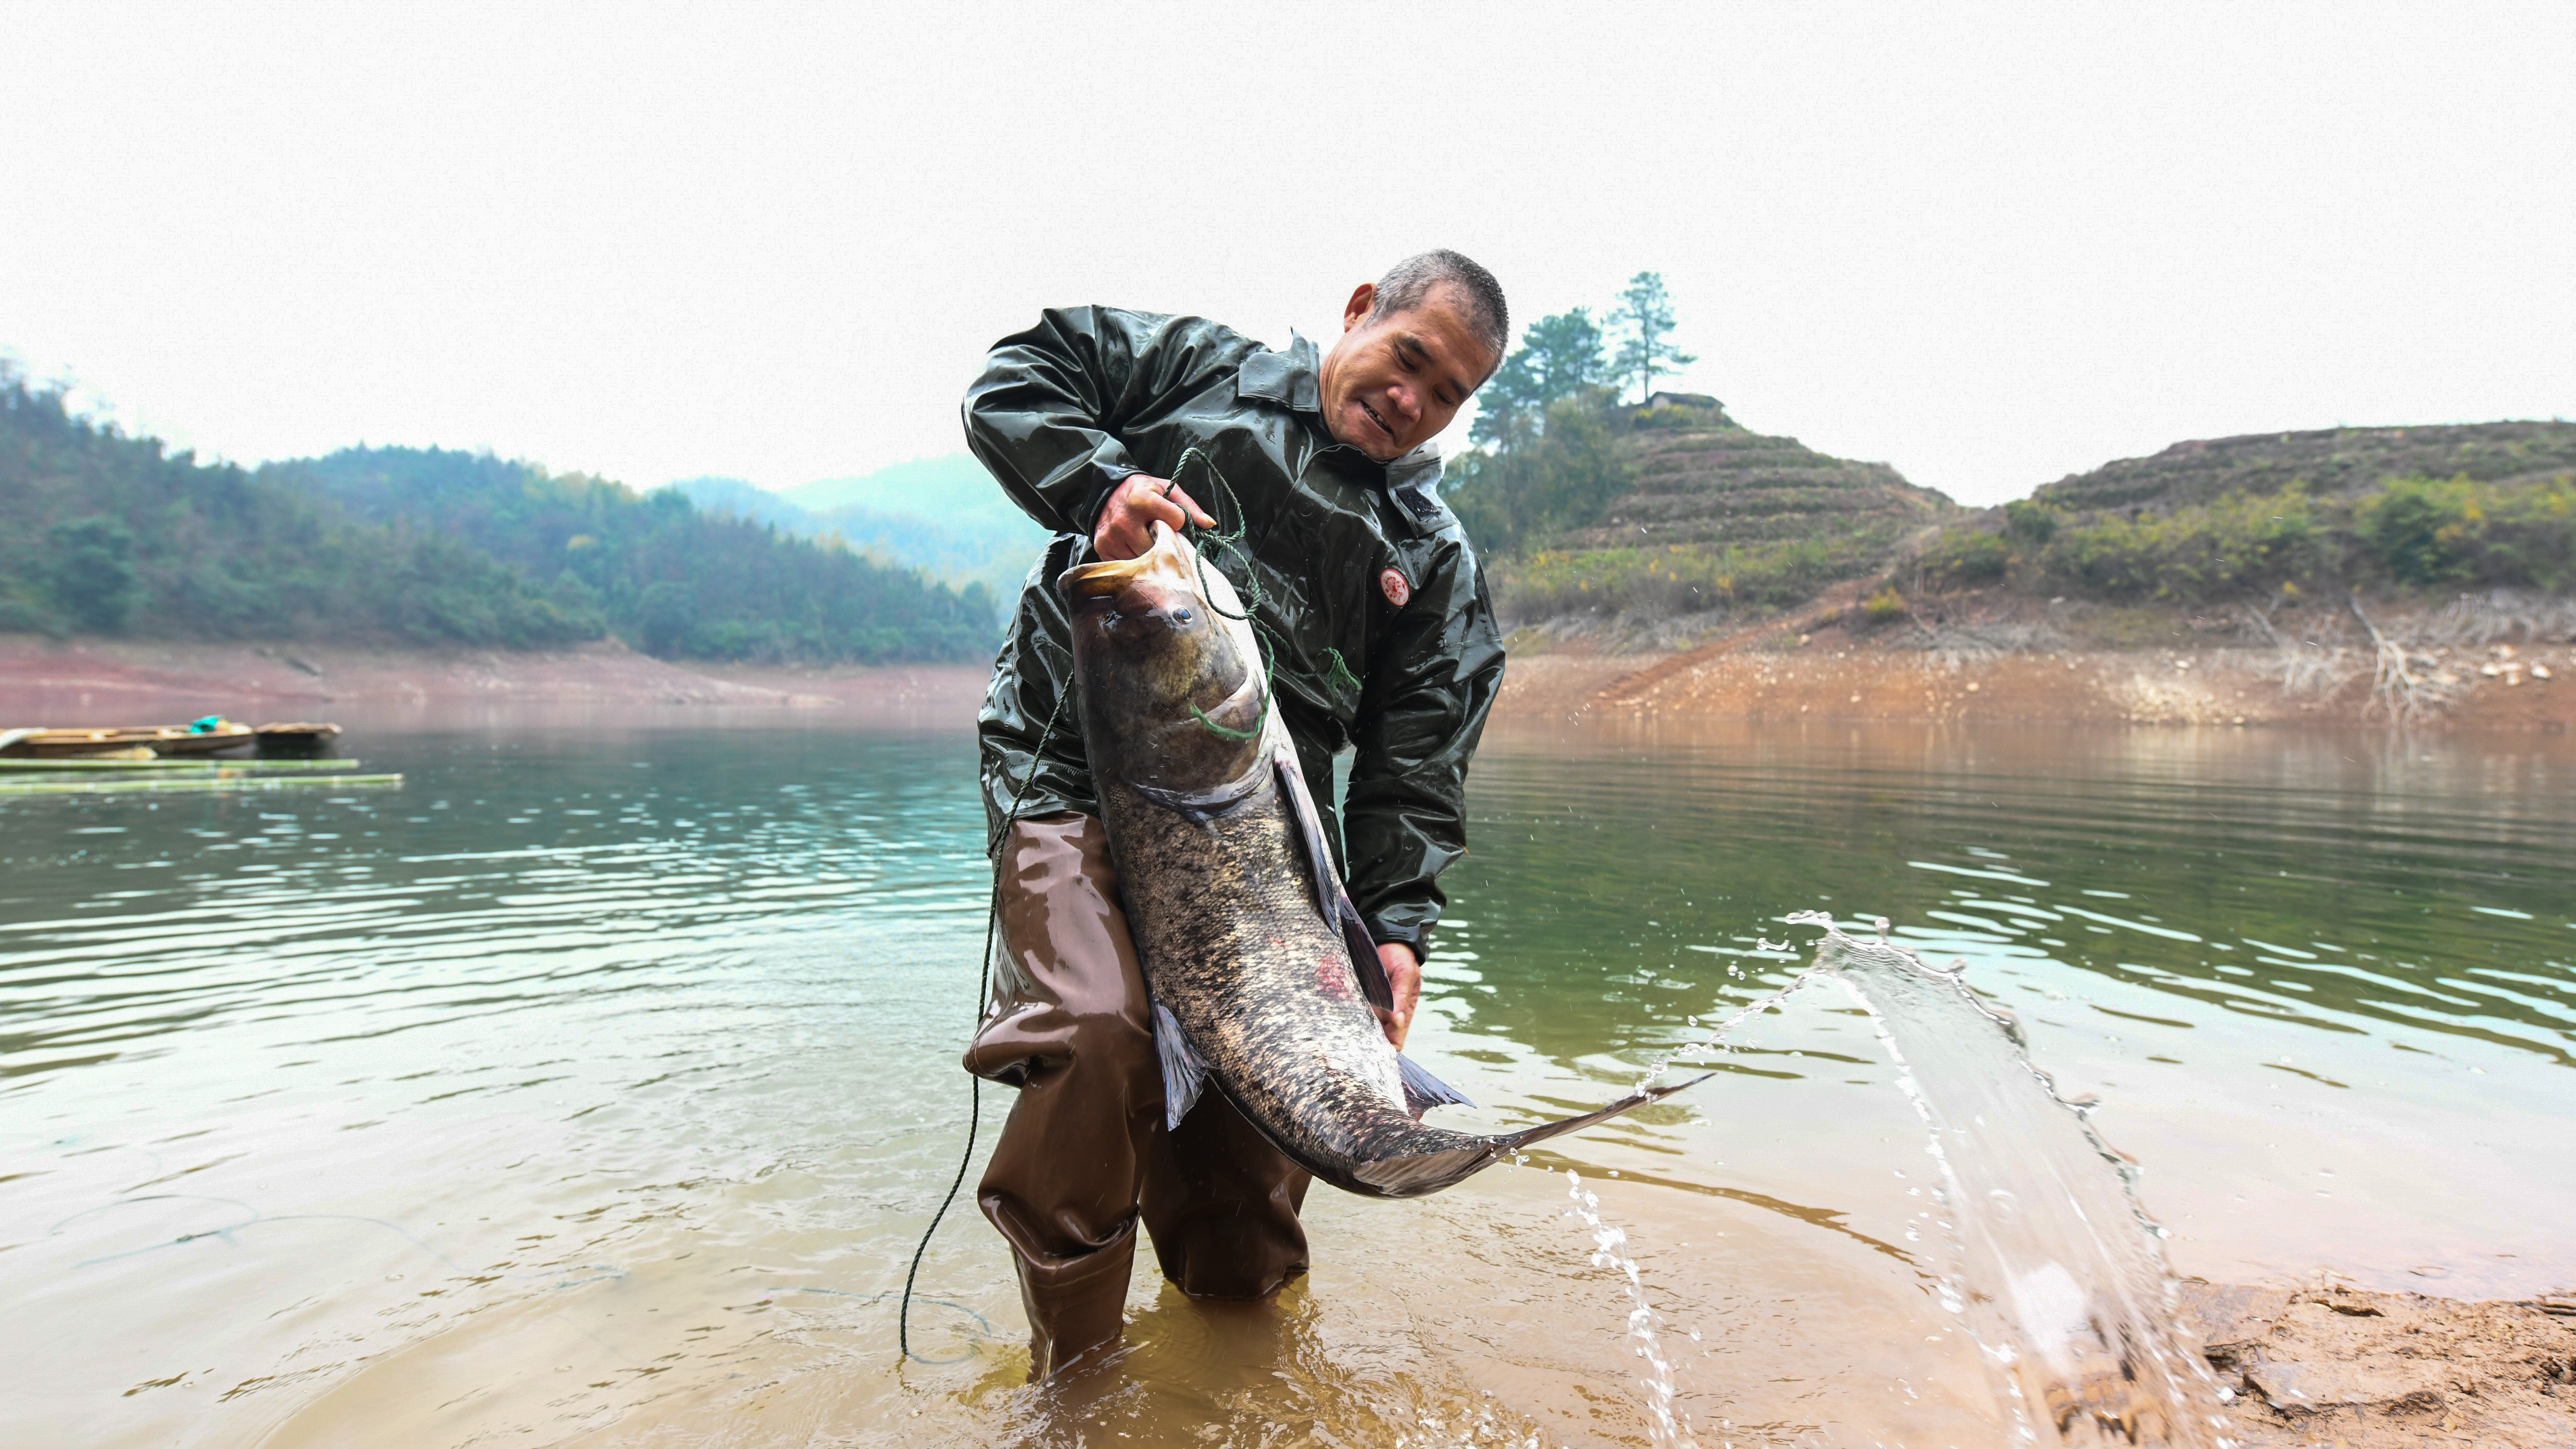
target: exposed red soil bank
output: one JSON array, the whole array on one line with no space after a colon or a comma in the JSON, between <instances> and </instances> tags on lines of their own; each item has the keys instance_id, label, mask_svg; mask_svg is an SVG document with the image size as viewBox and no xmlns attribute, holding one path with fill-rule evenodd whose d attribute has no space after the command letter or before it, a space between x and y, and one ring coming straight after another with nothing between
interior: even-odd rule
<instances>
[{"instance_id":1,"label":"exposed red soil bank","mask_svg":"<svg viewBox=\"0 0 2576 1449\"><path fill-rule=\"evenodd\" d=\"M2425 670L2412 712L2376 693L2372 661L2354 651L2294 675L2278 650L2224 647L2002 652L1966 643L1951 649L1906 649L1852 636L1836 626L1801 636L1773 626L1680 654L1606 655L1573 650L1515 653L1500 704L1506 715L1528 720L1636 716L1902 723L2094 723L2233 725L2405 723L2424 728L2566 731L2576 722L2576 647L2546 645L2460 651L2438 671Z\"/></svg>"},{"instance_id":2,"label":"exposed red soil bank","mask_svg":"<svg viewBox=\"0 0 2576 1449\"><path fill-rule=\"evenodd\" d=\"M1911 723L2099 723L2233 725L2396 722L2384 700L2374 706L2372 668L2357 654L2289 683L2278 652L2229 646L2138 650L1902 648L1830 625L1801 636L1794 617L1684 652L1615 654L1517 641L1496 715L1503 727L1651 716L1756 721ZM80 642L63 646L27 636L0 636L0 726L161 722L215 713L246 720L332 715L444 717L536 706L684 716L719 707L730 720L775 711L825 721L935 728L971 722L989 673L983 665L800 668L667 663L609 643L560 652L366 650L329 647ZM2565 731L2576 724L2576 647L2552 644L2461 651L2445 660L2412 722L2417 727Z\"/></svg>"},{"instance_id":3,"label":"exposed red soil bank","mask_svg":"<svg viewBox=\"0 0 2576 1449\"><path fill-rule=\"evenodd\" d=\"M466 714L533 708L684 717L715 707L733 721L745 712L927 728L971 721L988 673L981 665L818 669L678 666L609 643L560 652L362 650L293 644L272 646L94 643L59 646L23 637L0 637L0 726L186 719L213 712L244 720L350 714L372 719L415 717L425 723Z\"/></svg>"}]
</instances>

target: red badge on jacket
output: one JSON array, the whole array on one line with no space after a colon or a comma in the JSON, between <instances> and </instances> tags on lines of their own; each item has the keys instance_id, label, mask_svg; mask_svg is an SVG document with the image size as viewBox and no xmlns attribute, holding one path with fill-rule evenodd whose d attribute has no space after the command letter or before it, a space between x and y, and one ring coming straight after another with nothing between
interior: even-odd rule
<instances>
[{"instance_id":1,"label":"red badge on jacket","mask_svg":"<svg viewBox=\"0 0 2576 1449\"><path fill-rule=\"evenodd\" d=\"M1382 571L1379 580L1384 596L1393 607L1401 608L1408 603L1411 591L1409 581L1398 569L1390 567Z\"/></svg>"}]
</instances>

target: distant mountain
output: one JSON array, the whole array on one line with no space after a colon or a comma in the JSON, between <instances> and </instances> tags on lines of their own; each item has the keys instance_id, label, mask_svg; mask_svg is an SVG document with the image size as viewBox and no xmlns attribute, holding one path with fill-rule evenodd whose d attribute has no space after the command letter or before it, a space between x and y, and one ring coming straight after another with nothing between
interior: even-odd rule
<instances>
[{"instance_id":1,"label":"distant mountain","mask_svg":"<svg viewBox=\"0 0 2576 1449\"><path fill-rule=\"evenodd\" d=\"M781 491L781 497L819 515L855 508L883 515L929 518L979 518L1025 522L1025 516L1007 497L982 464L968 454L958 453L912 460L884 467L865 474L817 481Z\"/></svg>"},{"instance_id":2,"label":"distant mountain","mask_svg":"<svg viewBox=\"0 0 2576 1449\"><path fill-rule=\"evenodd\" d=\"M1011 503L981 464L967 454L912 460L861 475L822 480L772 494L737 478L703 477L671 485L699 508L771 525L805 538L840 541L889 561L920 568L958 588L981 582L1006 606L1045 546L1047 534Z\"/></svg>"},{"instance_id":3,"label":"distant mountain","mask_svg":"<svg viewBox=\"0 0 2576 1449\"><path fill-rule=\"evenodd\" d=\"M740 479L709 476L686 480L668 486L685 496L699 511L712 515L728 515L777 527L783 531L806 537L819 536L825 529L814 514L776 494Z\"/></svg>"}]
</instances>

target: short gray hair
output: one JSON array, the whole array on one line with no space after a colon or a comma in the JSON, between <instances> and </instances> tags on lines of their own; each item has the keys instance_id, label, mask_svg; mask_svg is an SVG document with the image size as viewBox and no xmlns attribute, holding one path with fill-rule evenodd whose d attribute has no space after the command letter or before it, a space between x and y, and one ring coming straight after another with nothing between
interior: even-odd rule
<instances>
[{"instance_id":1,"label":"short gray hair","mask_svg":"<svg viewBox=\"0 0 2576 1449\"><path fill-rule=\"evenodd\" d=\"M1508 349L1509 321L1506 300L1498 282L1486 268L1454 250L1438 249L1411 256L1397 263L1378 281L1370 317L1411 310L1421 305L1435 287L1445 283L1455 286L1463 302L1463 320L1480 340L1491 348L1498 363Z\"/></svg>"}]
</instances>

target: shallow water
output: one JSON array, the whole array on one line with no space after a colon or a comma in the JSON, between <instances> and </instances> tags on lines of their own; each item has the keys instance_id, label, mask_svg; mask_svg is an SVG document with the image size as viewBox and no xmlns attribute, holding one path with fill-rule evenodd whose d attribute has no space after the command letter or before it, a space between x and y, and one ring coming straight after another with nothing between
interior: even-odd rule
<instances>
[{"instance_id":1,"label":"shallow water","mask_svg":"<svg viewBox=\"0 0 2576 1449\"><path fill-rule=\"evenodd\" d=\"M352 751L410 778L397 795L10 801L0 812L0 1361L12 1365L0 1441L117 1444L981 1443L1066 1425L1093 1442L1647 1442L1627 1280L1597 1267L1560 1175L1502 1168L1421 1204L1313 1198L1316 1272L1271 1310L1192 1305L1139 1274L1131 1355L1091 1402L1054 1405L1021 1388L1020 1316L999 1242L970 1211L950 1221L924 1263L914 1365L897 1365L890 1291L956 1165L967 1095L958 1071L984 902L970 744L961 737L673 726L352 735ZM1977 732L1821 729L1496 739L1474 773L1475 852L1459 869L1416 1054L1485 1107L1452 1121L1491 1129L1599 1104L1721 1012L1789 979L1788 913L1891 918L1896 938L2014 1008L2062 1092L2099 1094L2101 1133L2136 1159L2177 1269L2232 1282L2336 1270L2365 1285L2488 1297L2576 1284L2571 1052L2576 1050L2576 752L2558 739L2430 740L2229 731ZM2005 1423L1976 1351L1937 1303L1937 1268L1907 1236L1922 1133L1857 1007L1810 990L1740 1030L1716 1082L1534 1156L1531 1168L1577 1168L1641 1272L1682 1414L1703 1444L1983 1444Z\"/></svg>"}]
</instances>

